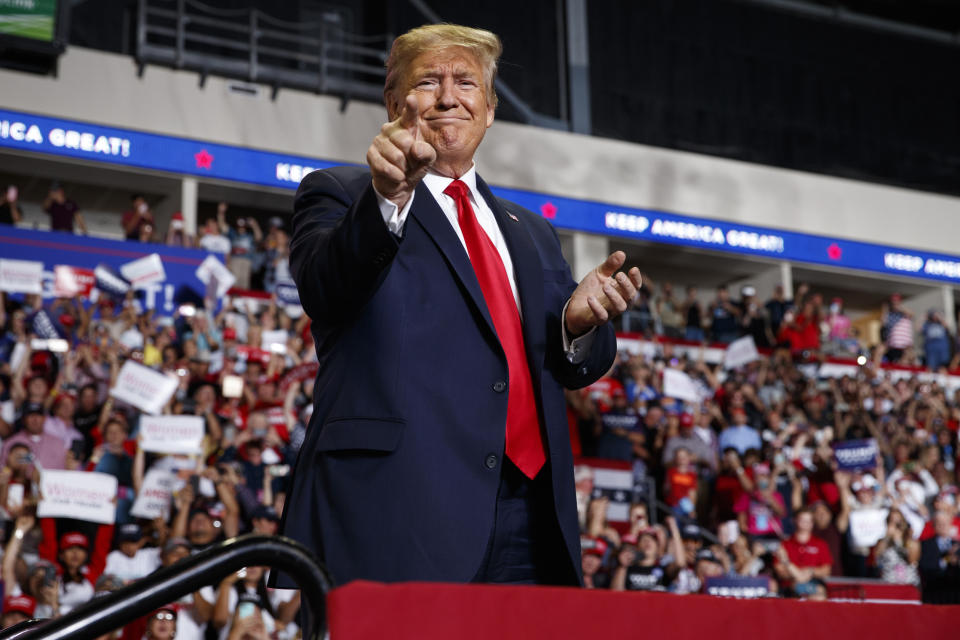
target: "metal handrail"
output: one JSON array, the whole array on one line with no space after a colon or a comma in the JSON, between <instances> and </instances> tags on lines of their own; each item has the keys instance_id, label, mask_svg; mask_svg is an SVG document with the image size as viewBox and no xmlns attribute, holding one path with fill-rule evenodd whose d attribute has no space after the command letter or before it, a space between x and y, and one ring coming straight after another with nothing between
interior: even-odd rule
<instances>
[{"instance_id":1,"label":"metal handrail","mask_svg":"<svg viewBox=\"0 0 960 640\"><path fill-rule=\"evenodd\" d=\"M268 566L282 571L294 579L301 591L301 628L305 639L322 640L326 633L326 595L334 585L331 577L311 553L299 543L284 537L249 534L223 542L183 559L109 595L98 597L60 617L39 623L28 621L0 632L0 640L93 640L182 597L221 580L231 573L248 566Z\"/></svg>"},{"instance_id":2,"label":"metal handrail","mask_svg":"<svg viewBox=\"0 0 960 640\"><path fill-rule=\"evenodd\" d=\"M138 0L137 37L136 55L141 74L146 64L161 64L200 72L202 85L208 75L219 75L273 86L273 96L282 87L339 93L344 96L380 100L385 74L384 64L391 39L387 35L371 36L350 33L332 21L294 22L280 19L255 9L227 10L212 7L196 0Z\"/></svg>"}]
</instances>

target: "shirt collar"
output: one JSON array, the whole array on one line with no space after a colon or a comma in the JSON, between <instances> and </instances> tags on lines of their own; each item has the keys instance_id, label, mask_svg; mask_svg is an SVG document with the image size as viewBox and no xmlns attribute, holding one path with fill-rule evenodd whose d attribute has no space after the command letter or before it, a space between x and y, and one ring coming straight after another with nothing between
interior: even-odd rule
<instances>
[{"instance_id":1,"label":"shirt collar","mask_svg":"<svg viewBox=\"0 0 960 640\"><path fill-rule=\"evenodd\" d=\"M436 200L440 201L443 192L454 179L440 174L428 169L427 174L423 177L423 182L431 192ZM468 187L472 200L476 203L480 202L480 195L477 189L476 182L476 166L473 162L468 171L458 178Z\"/></svg>"}]
</instances>

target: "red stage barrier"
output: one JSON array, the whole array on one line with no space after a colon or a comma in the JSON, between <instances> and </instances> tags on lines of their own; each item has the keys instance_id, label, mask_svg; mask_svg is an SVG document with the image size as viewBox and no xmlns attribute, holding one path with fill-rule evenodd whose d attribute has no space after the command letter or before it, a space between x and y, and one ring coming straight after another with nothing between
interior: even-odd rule
<instances>
[{"instance_id":1,"label":"red stage barrier","mask_svg":"<svg viewBox=\"0 0 960 640\"><path fill-rule=\"evenodd\" d=\"M883 640L892 639L952 640L960 636L960 606L861 604L768 599L740 600L698 595L678 595L650 592L611 592L564 588L412 583L390 585L358 581L332 591L327 602L332 640L491 640L553 640L566 638L616 640L638 638L656 638L664 640L742 640L746 638L788 640L808 640L826 638Z\"/></svg>"}]
</instances>

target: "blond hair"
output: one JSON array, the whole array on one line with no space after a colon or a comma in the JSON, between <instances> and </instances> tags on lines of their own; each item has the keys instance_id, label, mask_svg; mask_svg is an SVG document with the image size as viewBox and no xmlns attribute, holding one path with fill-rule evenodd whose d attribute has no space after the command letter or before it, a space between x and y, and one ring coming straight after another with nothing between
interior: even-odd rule
<instances>
[{"instance_id":1,"label":"blond hair","mask_svg":"<svg viewBox=\"0 0 960 640\"><path fill-rule=\"evenodd\" d=\"M502 52L502 45L498 35L486 30L446 23L421 26L413 29L395 39L386 63L386 77L384 89L385 100L389 101L389 96L396 88L416 57L429 50L439 50L450 47L460 47L468 50L476 57L484 71L488 102L495 107L497 103L497 97L494 86L498 60Z\"/></svg>"}]
</instances>

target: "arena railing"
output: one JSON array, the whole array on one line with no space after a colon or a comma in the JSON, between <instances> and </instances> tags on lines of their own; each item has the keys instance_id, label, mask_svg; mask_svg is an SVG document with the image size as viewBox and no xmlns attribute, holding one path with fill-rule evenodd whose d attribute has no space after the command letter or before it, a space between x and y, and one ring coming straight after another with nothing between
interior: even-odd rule
<instances>
[{"instance_id":1,"label":"arena railing","mask_svg":"<svg viewBox=\"0 0 960 640\"><path fill-rule=\"evenodd\" d=\"M231 573L249 566L266 566L289 575L301 590L301 627L304 639L323 640L327 630L326 597L333 585L331 578L321 563L303 546L287 538L250 534L229 540L187 557L136 582L104 596L99 596L61 617L42 621L30 620L0 631L0 640L92 640L117 629L207 585L216 584Z\"/></svg>"},{"instance_id":2,"label":"arena railing","mask_svg":"<svg viewBox=\"0 0 960 640\"><path fill-rule=\"evenodd\" d=\"M323 13L321 20L292 22L278 19L256 9L225 9L209 6L196 0L139 0L136 35L136 56L142 74L145 64L155 64L199 72L201 87L209 74L272 86L274 98L279 88L291 88L375 101L382 100L386 53L393 38L389 34L365 36L348 32L345 27L351 15L332 10Z\"/></svg>"}]
</instances>

